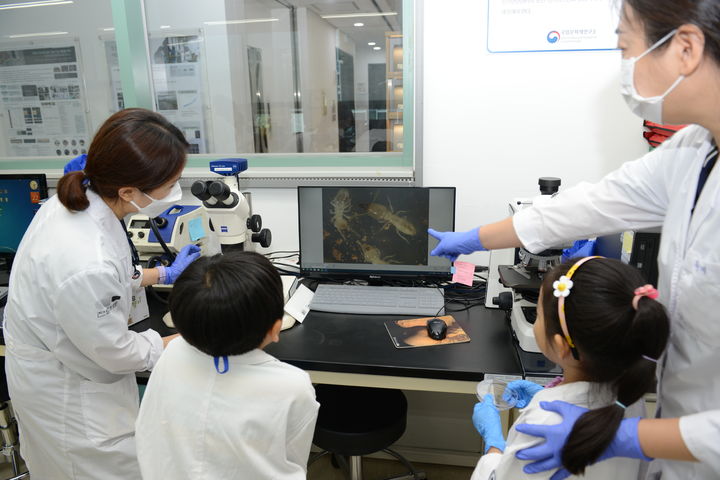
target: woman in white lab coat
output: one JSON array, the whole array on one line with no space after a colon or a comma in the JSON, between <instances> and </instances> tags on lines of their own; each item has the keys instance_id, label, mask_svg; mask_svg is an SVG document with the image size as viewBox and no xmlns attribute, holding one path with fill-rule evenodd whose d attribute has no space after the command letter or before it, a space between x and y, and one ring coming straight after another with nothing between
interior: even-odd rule
<instances>
[{"instance_id":1,"label":"woman in white lab coat","mask_svg":"<svg viewBox=\"0 0 720 480\"><path fill-rule=\"evenodd\" d=\"M111 116L100 128L90 146L85 170L66 174L58 184L58 193L42 206L22 239L12 270L4 322L8 387L20 428L21 452L33 478L58 480L73 479L140 479L134 440L134 427L139 401L135 372L152 369L168 340L151 329L139 334L128 329L129 318L143 318L139 308L146 307L141 286L156 283L171 283L198 254L195 247L183 250L170 267L145 270L134 264L128 239L120 220L128 214L139 211L154 217L180 198L178 180L186 162L187 144L181 132L159 114L139 109L128 109Z\"/></svg>"},{"instance_id":2,"label":"woman in white lab coat","mask_svg":"<svg viewBox=\"0 0 720 480\"><path fill-rule=\"evenodd\" d=\"M521 211L512 218L465 232L430 232L441 240L434 254L452 257L478 250L523 246L534 253L567 241L623 231L662 226L662 239L658 261L660 300L669 310L672 327L667 353L658 361L658 419L642 419L630 436L615 439L614 451L631 451L621 442L639 443L645 456L653 458L647 478L678 479L720 478L720 257L720 172L714 167L720 135L720 0L685 1L665 0L625 0L619 30L619 46L622 51L622 93L632 110L645 119L659 123L690 124L656 150L608 175L597 184L584 184L565 190L544 205ZM517 457L535 462L525 467L528 473L562 467L560 457L568 433L582 408L556 403L550 406L565 418L560 426L528 426L518 430L538 436L538 446L519 453ZM565 478L563 470L552 479Z\"/></svg>"}]
</instances>

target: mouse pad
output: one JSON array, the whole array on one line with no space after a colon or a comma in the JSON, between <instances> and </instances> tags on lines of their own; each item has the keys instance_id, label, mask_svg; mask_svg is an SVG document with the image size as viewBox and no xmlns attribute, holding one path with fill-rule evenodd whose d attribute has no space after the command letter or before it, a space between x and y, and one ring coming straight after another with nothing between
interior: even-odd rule
<instances>
[{"instance_id":1,"label":"mouse pad","mask_svg":"<svg viewBox=\"0 0 720 480\"><path fill-rule=\"evenodd\" d=\"M396 348L408 348L434 346L441 345L470 342L470 337L456 321L451 315L436 317L442 320L447 324L447 330L446 337L442 340L435 340L429 337L427 331L427 321L435 317L426 317L413 319L393 320L385 322L385 326L389 334L392 341Z\"/></svg>"}]
</instances>

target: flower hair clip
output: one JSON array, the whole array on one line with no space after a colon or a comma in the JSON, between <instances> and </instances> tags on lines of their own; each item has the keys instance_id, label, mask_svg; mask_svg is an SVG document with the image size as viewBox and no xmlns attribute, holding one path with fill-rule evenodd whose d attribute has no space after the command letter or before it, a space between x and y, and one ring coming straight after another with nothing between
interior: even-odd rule
<instances>
[{"instance_id":1,"label":"flower hair clip","mask_svg":"<svg viewBox=\"0 0 720 480\"><path fill-rule=\"evenodd\" d=\"M634 292L634 296L632 301L632 305L635 310L639 309L638 308L639 299L645 296L651 299L655 300L659 297L659 293L650 283L645 285L637 288Z\"/></svg>"},{"instance_id":2,"label":"flower hair clip","mask_svg":"<svg viewBox=\"0 0 720 480\"><path fill-rule=\"evenodd\" d=\"M557 281L553 282L554 296L558 298L563 297L567 297L570 293L573 286L572 280L566 276L561 276Z\"/></svg>"}]
</instances>

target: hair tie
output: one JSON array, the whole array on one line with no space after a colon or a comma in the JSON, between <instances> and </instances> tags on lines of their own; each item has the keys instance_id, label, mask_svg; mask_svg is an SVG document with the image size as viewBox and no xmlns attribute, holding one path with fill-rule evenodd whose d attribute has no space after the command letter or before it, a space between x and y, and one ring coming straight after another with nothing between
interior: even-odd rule
<instances>
[{"instance_id":1,"label":"hair tie","mask_svg":"<svg viewBox=\"0 0 720 480\"><path fill-rule=\"evenodd\" d=\"M81 171L81 172L83 176L82 185L83 186L87 187L90 183L90 180L84 170Z\"/></svg>"},{"instance_id":2,"label":"hair tie","mask_svg":"<svg viewBox=\"0 0 720 480\"><path fill-rule=\"evenodd\" d=\"M659 297L659 292L651 284L647 284L643 286L635 289L633 298L632 303L633 308L637 311L640 298L645 296L649 298L654 300Z\"/></svg>"},{"instance_id":3,"label":"hair tie","mask_svg":"<svg viewBox=\"0 0 720 480\"><path fill-rule=\"evenodd\" d=\"M625 405L617 400L615 402L616 406L617 405L623 409L624 411L627 407Z\"/></svg>"},{"instance_id":4,"label":"hair tie","mask_svg":"<svg viewBox=\"0 0 720 480\"><path fill-rule=\"evenodd\" d=\"M657 364L658 362L658 360L648 356L644 355L641 356L641 357L647 360Z\"/></svg>"}]
</instances>

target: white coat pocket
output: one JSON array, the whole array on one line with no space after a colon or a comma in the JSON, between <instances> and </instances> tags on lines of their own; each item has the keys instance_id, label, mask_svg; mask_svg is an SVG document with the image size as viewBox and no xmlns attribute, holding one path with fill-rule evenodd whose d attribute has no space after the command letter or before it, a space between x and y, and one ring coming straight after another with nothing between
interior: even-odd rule
<instances>
[{"instance_id":1,"label":"white coat pocket","mask_svg":"<svg viewBox=\"0 0 720 480\"><path fill-rule=\"evenodd\" d=\"M116 382L107 384L85 381L81 382L81 405L84 427L87 438L98 446L105 446L112 445L122 438L134 435L135 423L138 414L139 402L138 389L134 375L128 375Z\"/></svg>"}]
</instances>

